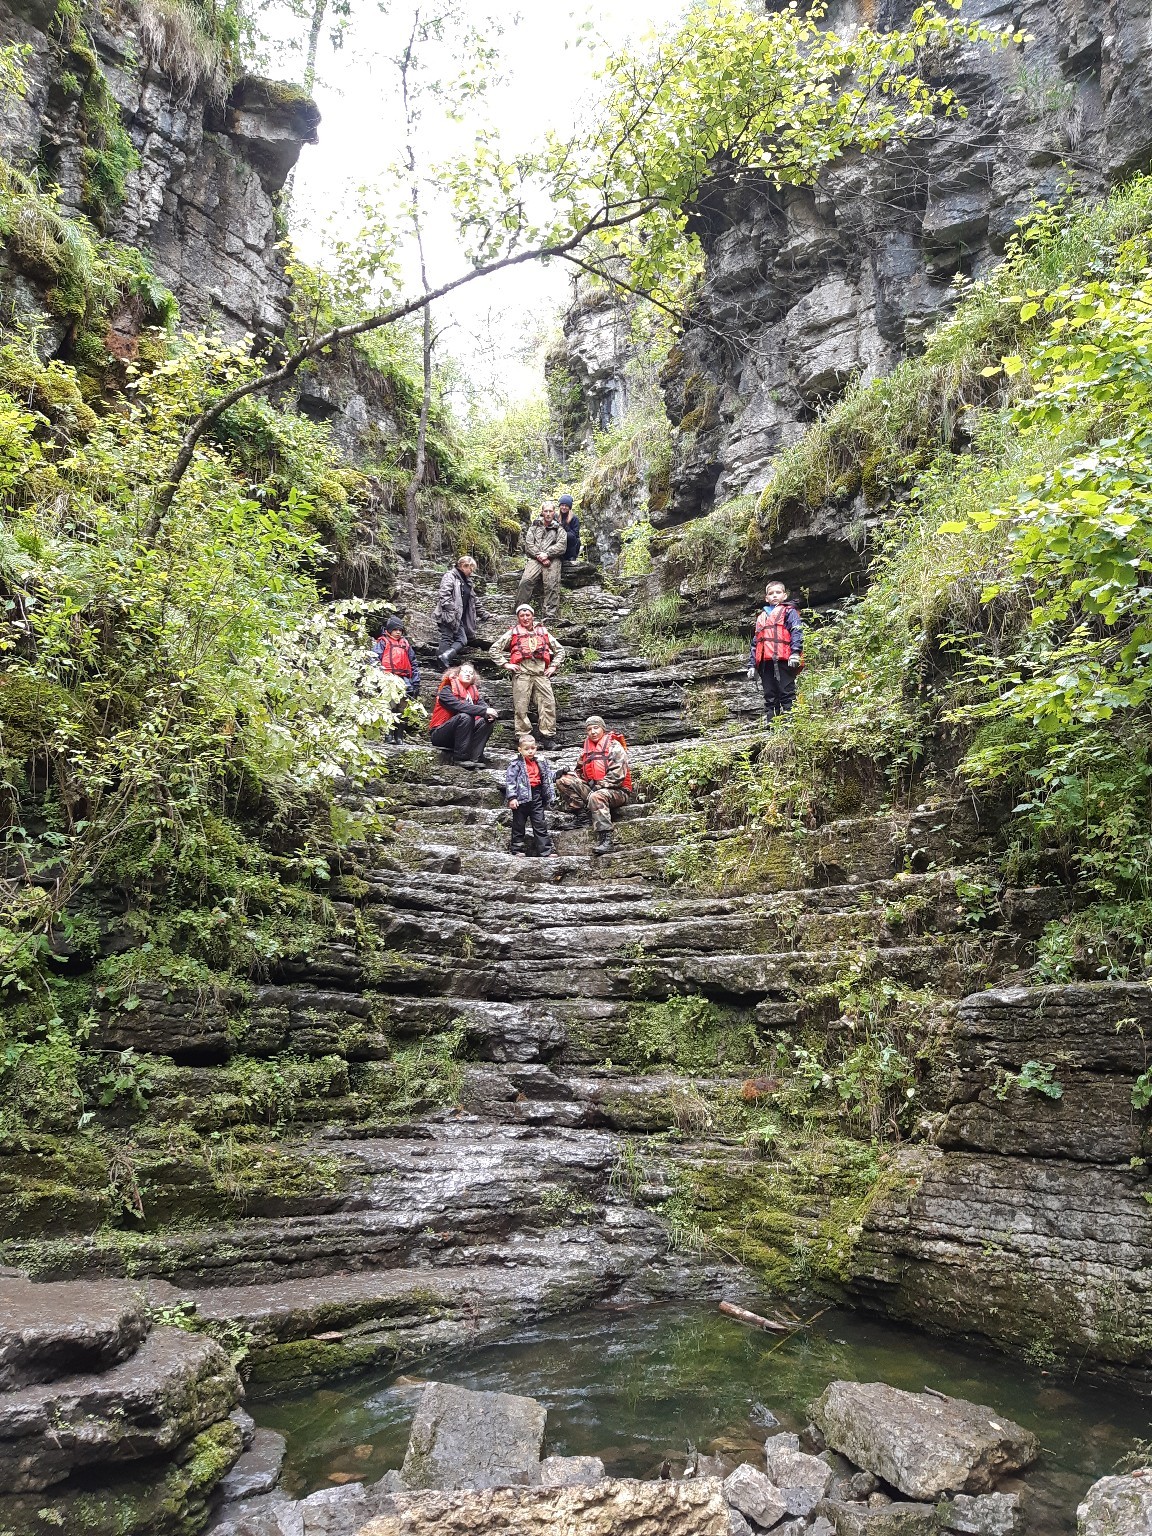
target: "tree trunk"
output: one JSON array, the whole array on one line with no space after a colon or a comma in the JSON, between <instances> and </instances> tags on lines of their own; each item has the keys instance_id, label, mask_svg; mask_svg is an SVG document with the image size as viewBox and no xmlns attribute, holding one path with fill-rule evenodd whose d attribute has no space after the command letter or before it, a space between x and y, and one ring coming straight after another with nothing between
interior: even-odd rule
<instances>
[{"instance_id":1,"label":"tree trunk","mask_svg":"<svg viewBox=\"0 0 1152 1536\"><path fill-rule=\"evenodd\" d=\"M407 485L405 498L411 569L416 570L419 563L418 518L418 494L423 484L426 471L426 451L432 387L432 361L433 339L430 305L425 305L423 315L423 392L418 428L414 470Z\"/></svg>"}]
</instances>

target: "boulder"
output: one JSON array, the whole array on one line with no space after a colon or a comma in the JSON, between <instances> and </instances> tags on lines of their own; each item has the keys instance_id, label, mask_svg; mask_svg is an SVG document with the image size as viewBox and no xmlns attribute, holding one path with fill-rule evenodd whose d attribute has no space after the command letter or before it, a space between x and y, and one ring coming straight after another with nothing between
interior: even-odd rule
<instances>
[{"instance_id":1,"label":"boulder","mask_svg":"<svg viewBox=\"0 0 1152 1536\"><path fill-rule=\"evenodd\" d=\"M140 1344L150 1328L146 1300L138 1290L122 1280L37 1283L14 1277L1 1277L0 1282L0 1391L10 1391L51 1381L62 1376L107 1370L129 1356Z\"/></svg>"},{"instance_id":2,"label":"boulder","mask_svg":"<svg viewBox=\"0 0 1152 1536\"><path fill-rule=\"evenodd\" d=\"M686 1481L655 1481L607 1480L594 1486L555 1488L505 1488L463 1491L428 1491L395 1495L379 1516L364 1527L359 1536L559 1536L563 1532L586 1536L720 1536L731 1536L730 1514L717 1479L694 1479Z\"/></svg>"},{"instance_id":3,"label":"boulder","mask_svg":"<svg viewBox=\"0 0 1152 1536\"><path fill-rule=\"evenodd\" d=\"M1143 1468L1129 1475L1103 1477L1093 1484L1077 1510L1077 1536L1146 1536L1152 1529L1152 1468Z\"/></svg>"},{"instance_id":4,"label":"boulder","mask_svg":"<svg viewBox=\"0 0 1152 1536\"><path fill-rule=\"evenodd\" d=\"M946 1530L965 1533L969 1536L1013 1536L1019 1522L1019 1496L1015 1494L993 1493L978 1495L959 1494L937 1506L938 1521Z\"/></svg>"},{"instance_id":5,"label":"boulder","mask_svg":"<svg viewBox=\"0 0 1152 1536\"><path fill-rule=\"evenodd\" d=\"M762 1527L772 1527L788 1513L785 1503L778 1490L765 1474L748 1463L743 1463L725 1479L722 1486L725 1498L730 1506Z\"/></svg>"},{"instance_id":6,"label":"boulder","mask_svg":"<svg viewBox=\"0 0 1152 1536\"><path fill-rule=\"evenodd\" d=\"M938 1536L939 1530L935 1506L923 1503L887 1502L869 1507L823 1501L819 1507L819 1516L833 1527L837 1536Z\"/></svg>"},{"instance_id":7,"label":"boulder","mask_svg":"<svg viewBox=\"0 0 1152 1536\"><path fill-rule=\"evenodd\" d=\"M596 1456L551 1456L543 1459L540 1465L540 1484L545 1487L587 1486L596 1484L606 1479L606 1473L603 1461Z\"/></svg>"},{"instance_id":8,"label":"boulder","mask_svg":"<svg viewBox=\"0 0 1152 1536\"><path fill-rule=\"evenodd\" d=\"M833 1476L832 1469L825 1461L802 1452L786 1442L794 1438L790 1436L776 1436L766 1442L765 1449L767 1475L776 1486L785 1504L786 1512L792 1516L807 1516L825 1494Z\"/></svg>"},{"instance_id":9,"label":"boulder","mask_svg":"<svg viewBox=\"0 0 1152 1536\"><path fill-rule=\"evenodd\" d=\"M255 1430L251 1443L243 1452L231 1470L221 1481L220 1492L223 1498L230 1500L244 1499L271 1491L278 1481L286 1452L286 1439L271 1429L261 1428Z\"/></svg>"},{"instance_id":10,"label":"boulder","mask_svg":"<svg viewBox=\"0 0 1152 1536\"><path fill-rule=\"evenodd\" d=\"M1040 1451L1035 1435L987 1407L955 1398L905 1392L884 1383L833 1382L812 1407L813 1416L830 1446L914 1500L935 1500L949 1493L989 1491L998 1478L1032 1464Z\"/></svg>"},{"instance_id":11,"label":"boulder","mask_svg":"<svg viewBox=\"0 0 1152 1536\"><path fill-rule=\"evenodd\" d=\"M126 1461L168 1453L198 1432L227 1418L241 1391L236 1373L220 1346L208 1337L171 1328L156 1329L130 1359L99 1375L78 1376L0 1396L0 1493L22 1493L46 1489L80 1467ZM239 1448L240 1430L229 1424Z\"/></svg>"},{"instance_id":12,"label":"boulder","mask_svg":"<svg viewBox=\"0 0 1152 1536\"><path fill-rule=\"evenodd\" d=\"M472 1392L450 1384L431 1383L422 1395L415 1415L401 1475L411 1489L485 1489L538 1483L546 1413L542 1405L530 1398L497 1392Z\"/></svg>"}]
</instances>

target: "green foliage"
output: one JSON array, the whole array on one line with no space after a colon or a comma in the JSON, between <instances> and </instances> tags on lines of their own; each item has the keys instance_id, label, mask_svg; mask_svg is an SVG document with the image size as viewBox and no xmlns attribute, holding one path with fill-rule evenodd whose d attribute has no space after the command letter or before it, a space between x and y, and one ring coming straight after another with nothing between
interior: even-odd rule
<instances>
[{"instance_id":1,"label":"green foliage","mask_svg":"<svg viewBox=\"0 0 1152 1536\"><path fill-rule=\"evenodd\" d=\"M121 121L120 108L106 80L91 37L83 23L83 0L59 0L54 22L64 46L70 78L79 87L79 118L83 139L81 158L83 208L103 228L123 204L128 176L140 166L140 159Z\"/></svg>"},{"instance_id":2,"label":"green foliage","mask_svg":"<svg viewBox=\"0 0 1152 1536\"><path fill-rule=\"evenodd\" d=\"M1054 1075L1056 1069L1053 1065L1035 1060L1030 1060L1023 1063L1018 1073L1005 1071L1000 1074L994 1091L999 1099L1004 1100L1015 1086L1022 1092L1031 1092L1055 1100L1063 1098L1064 1088Z\"/></svg>"},{"instance_id":3,"label":"green foliage","mask_svg":"<svg viewBox=\"0 0 1152 1536\"><path fill-rule=\"evenodd\" d=\"M756 1060L760 1047L754 1024L745 1016L735 1015L707 999L697 996L673 996L662 1002L635 1004L629 1008L629 1055L621 1064L648 1067L655 1065L672 1066L684 1072L707 1073Z\"/></svg>"},{"instance_id":4,"label":"green foliage","mask_svg":"<svg viewBox=\"0 0 1152 1536\"><path fill-rule=\"evenodd\" d=\"M89 361L108 362L101 346L108 318L123 301L138 303L145 323L166 326L176 317L176 304L171 294L157 281L143 252L104 240L86 219L69 217L61 211L58 191L41 189L36 180L0 159L0 237L13 264L45 289L47 310L75 328L74 352Z\"/></svg>"},{"instance_id":5,"label":"green foliage","mask_svg":"<svg viewBox=\"0 0 1152 1536\"><path fill-rule=\"evenodd\" d=\"M139 7L140 41L148 62L191 92L195 90L215 102L221 101L241 67L240 49L243 21L240 7L231 0L218 5L215 0L143 0Z\"/></svg>"}]
</instances>

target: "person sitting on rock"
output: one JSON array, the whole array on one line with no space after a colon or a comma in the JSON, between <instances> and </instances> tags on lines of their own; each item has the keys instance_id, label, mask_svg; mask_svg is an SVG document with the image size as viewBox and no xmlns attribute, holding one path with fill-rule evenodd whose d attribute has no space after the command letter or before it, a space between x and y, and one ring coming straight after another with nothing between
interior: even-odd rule
<instances>
[{"instance_id":1,"label":"person sitting on rock","mask_svg":"<svg viewBox=\"0 0 1152 1536\"><path fill-rule=\"evenodd\" d=\"M559 595L563 561L568 545L567 533L557 517L554 502L547 501L542 504L540 517L531 522L525 536L526 565L516 594L517 605L532 602L537 584L543 585L542 614L545 621L555 621L559 612Z\"/></svg>"},{"instance_id":2,"label":"person sitting on rock","mask_svg":"<svg viewBox=\"0 0 1152 1536\"><path fill-rule=\"evenodd\" d=\"M556 745L556 704L550 680L565 657L565 650L543 624L537 623L532 605L521 602L516 611L516 624L502 635L492 646L489 653L495 663L512 674L512 693L515 728L518 736L531 732L530 710L536 712L541 745L548 749Z\"/></svg>"},{"instance_id":3,"label":"person sitting on rock","mask_svg":"<svg viewBox=\"0 0 1152 1536\"><path fill-rule=\"evenodd\" d=\"M629 758L625 741L618 733L609 733L602 717L594 715L586 720L586 739L575 771L561 775L556 782L557 795L567 808L578 813L587 811L598 834L593 850L594 855L608 854L612 847L612 813L627 803L633 787Z\"/></svg>"},{"instance_id":4,"label":"person sitting on rock","mask_svg":"<svg viewBox=\"0 0 1152 1536\"><path fill-rule=\"evenodd\" d=\"M404 684L408 698L412 700L418 700L421 680L419 666L412 648L406 637L404 623L397 617L391 616L386 619L381 633L373 645L373 653L383 671L398 678ZM402 714L398 712L393 729L388 733L387 740L398 743L400 739Z\"/></svg>"},{"instance_id":5,"label":"person sitting on rock","mask_svg":"<svg viewBox=\"0 0 1152 1536\"><path fill-rule=\"evenodd\" d=\"M488 705L481 692L476 672L471 663L464 663L460 667L448 669L442 677L433 712L429 722L430 739L433 745L451 753L455 765L471 770L486 764L485 748L498 715L496 710Z\"/></svg>"},{"instance_id":6,"label":"person sitting on rock","mask_svg":"<svg viewBox=\"0 0 1152 1536\"><path fill-rule=\"evenodd\" d=\"M554 772L546 760L537 758L537 744L534 736L527 732L518 738L518 755L513 758L507 769L505 789L506 801L512 812L510 852L514 855L526 854L525 837L527 822L531 822L537 853L542 856L553 856L554 850L545 812L555 801Z\"/></svg>"},{"instance_id":7,"label":"person sitting on rock","mask_svg":"<svg viewBox=\"0 0 1152 1536\"><path fill-rule=\"evenodd\" d=\"M574 505L572 495L564 494L559 498L558 505L560 523L565 529L567 544L562 560L565 565L579 559L581 548L581 532L580 521L573 509Z\"/></svg>"},{"instance_id":8,"label":"person sitting on rock","mask_svg":"<svg viewBox=\"0 0 1152 1536\"><path fill-rule=\"evenodd\" d=\"M798 611L788 598L787 590L782 583L775 581L766 585L764 606L756 620L752 637L747 676L751 682L759 674L763 689L766 718L769 724L778 715L792 709L796 697L798 671L803 665L803 631Z\"/></svg>"},{"instance_id":9,"label":"person sitting on rock","mask_svg":"<svg viewBox=\"0 0 1152 1536\"><path fill-rule=\"evenodd\" d=\"M441 578L433 618L438 627L439 641L438 661L446 670L454 665L467 646L475 642L480 622L490 619L491 615L474 588L474 578L477 566L474 558L467 554L461 554L456 563Z\"/></svg>"}]
</instances>

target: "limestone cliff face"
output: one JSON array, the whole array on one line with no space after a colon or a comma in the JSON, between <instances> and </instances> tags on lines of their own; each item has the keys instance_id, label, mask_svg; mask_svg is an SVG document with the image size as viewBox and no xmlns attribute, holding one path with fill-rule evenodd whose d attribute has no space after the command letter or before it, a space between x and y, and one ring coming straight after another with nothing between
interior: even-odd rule
<instances>
[{"instance_id":1,"label":"limestone cliff face","mask_svg":"<svg viewBox=\"0 0 1152 1536\"><path fill-rule=\"evenodd\" d=\"M163 35L126 7L114 22L95 9L83 23L140 164L128 174L123 201L104 220L107 235L148 252L158 277L176 294L185 325L211 325L230 334L282 332L288 315L288 289L276 220L276 200L303 144L315 142L319 114L314 104L293 88L246 76L227 88L182 77L175 50L165 47ZM85 127L79 95L67 89L67 75L76 71L59 38L51 0L0 0L0 41L25 44L28 96L8 109L0 131L0 153L22 164L40 164L60 187L65 212L83 210Z\"/></svg>"},{"instance_id":2,"label":"limestone cliff face","mask_svg":"<svg viewBox=\"0 0 1152 1536\"><path fill-rule=\"evenodd\" d=\"M1079 195L1090 196L1152 162L1152 17L1144 0L968 0L964 14L1024 30L1031 39L1022 50L965 49L947 60L941 72L969 110L967 118L939 123L930 133L881 156L853 156L833 165L815 188L774 192L763 182L746 181L705 198L695 217L708 256L705 279L690 323L663 377L668 412L677 431L670 497L653 522L680 524L767 483L775 456L856 379L880 376L920 345L926 330L953 302L956 276L978 277L998 260L1017 220L1040 199L1057 200L1071 177ZM838 596L860 569L869 527L881 512L858 495L776 528L764 562L816 602ZM599 317L576 305L565 328L569 369L578 379L587 372L593 409L623 374L601 355ZM835 4L831 24L900 25L912 4L897 0L865 5ZM597 357L594 375L580 363L589 351Z\"/></svg>"}]
</instances>

